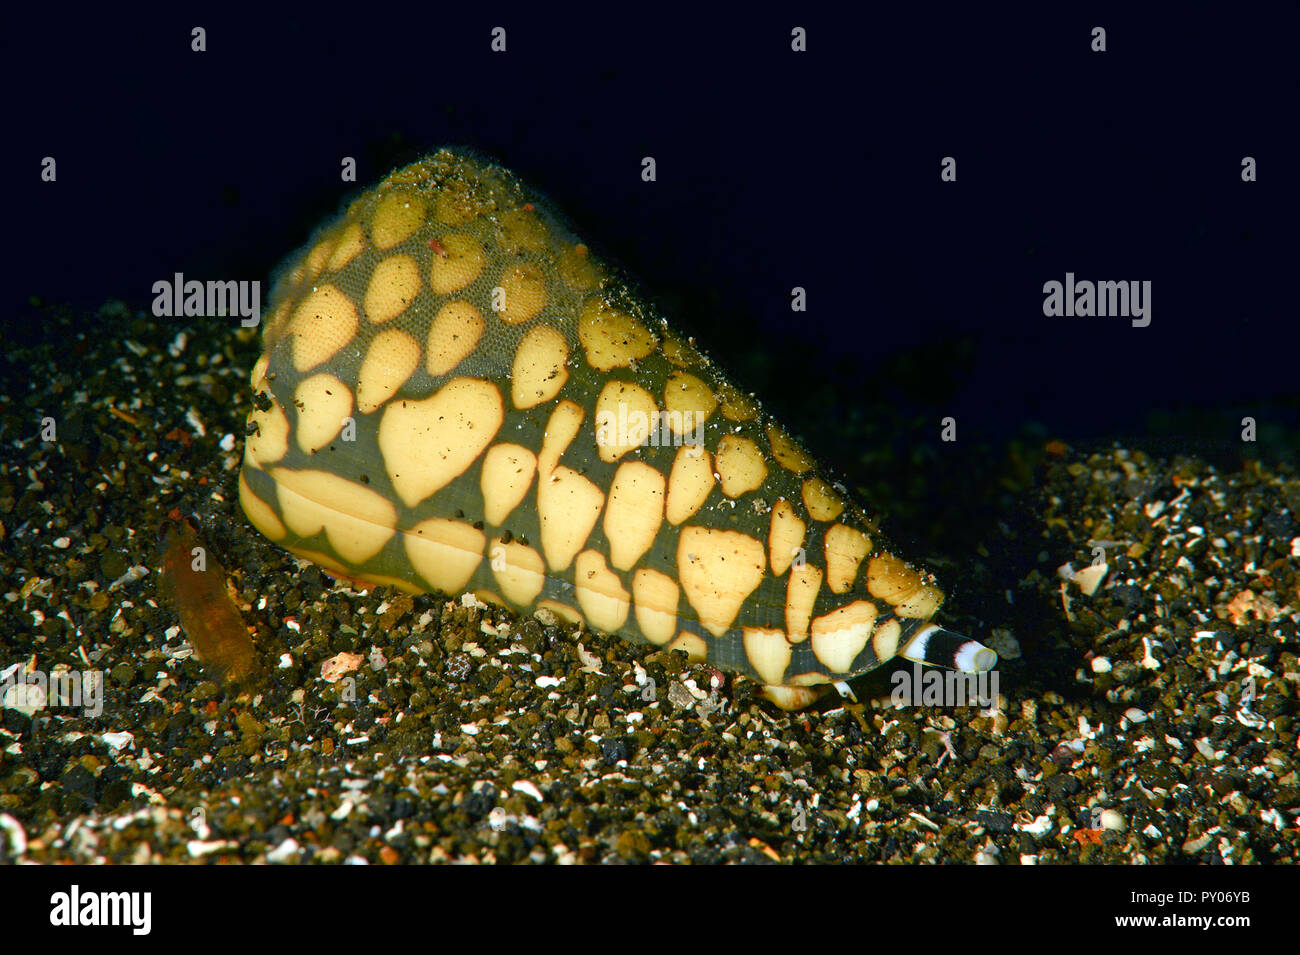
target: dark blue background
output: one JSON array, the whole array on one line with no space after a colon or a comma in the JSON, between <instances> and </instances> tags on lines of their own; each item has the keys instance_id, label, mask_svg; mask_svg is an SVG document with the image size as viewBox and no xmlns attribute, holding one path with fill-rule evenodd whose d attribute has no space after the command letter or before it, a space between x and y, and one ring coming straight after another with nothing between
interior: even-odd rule
<instances>
[{"instance_id":1,"label":"dark blue background","mask_svg":"<svg viewBox=\"0 0 1300 955\"><path fill-rule=\"evenodd\" d=\"M1121 7L1031 13L793 9L722 16L693 8L549 5L547 18L494 6L470 17L430 3L405 11L379 4L243 17L220 12L35 16L5 29L1 51L10 106L3 169L8 190L5 320L26 321L28 295L93 308L113 296L147 309L152 282L178 271L195 278L262 278L349 194L337 177L341 156L358 158L360 186L441 143L476 145L550 195L592 245L628 267L708 349L781 410L828 381L839 400L822 413L841 415L857 401L894 402L900 411L958 415L966 434L1011 435L1033 420L1066 440L1119 436L1232 445L1241 413L1287 428L1297 427L1296 187L1297 19L1294 6L1191 8L1136 14ZM1153 324L1137 330L1122 318L1044 318L1041 285L1070 271L1089 279L1151 279ZM792 316L788 295L795 284L808 288L809 312ZM793 24L808 28L809 53L789 52ZM38 181L42 156L58 158L58 184ZM189 52L192 25L208 28L208 53ZM489 30L507 27L509 53L489 52ZM1258 159L1260 182L1240 182L1241 156ZM942 156L957 157L959 182L938 181ZM1089 51L1092 26L1108 28L1108 53ZM657 158L658 182L640 181L641 156Z\"/></svg>"}]
</instances>

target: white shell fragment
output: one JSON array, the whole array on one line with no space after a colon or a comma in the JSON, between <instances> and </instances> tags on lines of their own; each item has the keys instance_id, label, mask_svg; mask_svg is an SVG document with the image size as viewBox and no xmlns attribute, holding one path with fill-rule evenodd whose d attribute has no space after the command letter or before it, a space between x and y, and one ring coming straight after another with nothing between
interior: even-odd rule
<instances>
[{"instance_id":1,"label":"white shell fragment","mask_svg":"<svg viewBox=\"0 0 1300 955\"><path fill-rule=\"evenodd\" d=\"M0 709L12 709L29 717L45 708L47 701L45 690L37 684L13 683L6 688L0 700Z\"/></svg>"},{"instance_id":2,"label":"white shell fragment","mask_svg":"<svg viewBox=\"0 0 1300 955\"><path fill-rule=\"evenodd\" d=\"M1119 812L1113 809L1106 809L1101 812L1100 817L1101 828L1108 830L1120 832L1126 831L1127 823L1123 815Z\"/></svg>"},{"instance_id":3,"label":"white shell fragment","mask_svg":"<svg viewBox=\"0 0 1300 955\"><path fill-rule=\"evenodd\" d=\"M1082 594L1086 596L1093 596L1105 579L1109 571L1109 565L1105 562L1098 564L1092 564L1074 573L1071 579L1079 588Z\"/></svg>"}]
</instances>

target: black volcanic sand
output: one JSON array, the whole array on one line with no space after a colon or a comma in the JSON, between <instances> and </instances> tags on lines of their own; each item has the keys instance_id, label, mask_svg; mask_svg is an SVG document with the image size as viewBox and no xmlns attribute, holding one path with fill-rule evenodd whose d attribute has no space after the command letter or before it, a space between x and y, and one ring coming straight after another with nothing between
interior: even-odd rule
<instances>
[{"instance_id":1,"label":"black volcanic sand","mask_svg":"<svg viewBox=\"0 0 1300 955\"><path fill-rule=\"evenodd\" d=\"M804 714L784 715L758 699L753 684L731 679L710 697L710 671L613 639L434 596L358 595L286 555L245 523L235 493L256 343L218 320L166 326L113 302L92 316L44 306L9 324L0 393L0 667L105 671L103 713L52 704L34 714L6 707L0 723L0 861L545 862L1292 862L1300 844L1296 714L1300 480L1293 471L1253 462L1228 470L1187 455L1160 458L1121 448L1076 449L1029 434L1000 448L914 443L922 423L864 409L832 416L810 407L803 429L917 546L903 551L931 564L951 592L942 619L1002 650L998 708L892 706L888 672L854 681L858 703L833 696ZM196 659L159 584L158 528L172 508L197 515L203 535L227 571L269 676L259 688L227 692ZM322 664L355 653L355 694L322 678ZM1097 541L1106 556L1091 597L1061 576L1092 563ZM58 443L42 443L38 426L46 414L57 422Z\"/></svg>"}]
</instances>

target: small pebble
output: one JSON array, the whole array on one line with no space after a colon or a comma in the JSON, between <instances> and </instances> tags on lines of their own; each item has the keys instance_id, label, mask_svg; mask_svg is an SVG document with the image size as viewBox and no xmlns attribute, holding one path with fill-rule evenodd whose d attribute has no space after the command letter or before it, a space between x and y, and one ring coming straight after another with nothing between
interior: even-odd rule
<instances>
[{"instance_id":1,"label":"small pebble","mask_svg":"<svg viewBox=\"0 0 1300 955\"><path fill-rule=\"evenodd\" d=\"M1127 823L1123 815L1114 809L1104 809L1100 815L1101 828L1108 830L1120 832L1126 831Z\"/></svg>"}]
</instances>

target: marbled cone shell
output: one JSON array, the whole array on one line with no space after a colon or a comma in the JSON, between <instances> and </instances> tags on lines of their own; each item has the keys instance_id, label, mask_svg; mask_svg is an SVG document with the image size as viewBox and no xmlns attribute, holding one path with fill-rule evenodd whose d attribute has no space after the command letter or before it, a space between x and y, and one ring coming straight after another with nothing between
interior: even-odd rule
<instances>
[{"instance_id":1,"label":"marbled cone shell","mask_svg":"<svg viewBox=\"0 0 1300 955\"><path fill-rule=\"evenodd\" d=\"M471 592L524 613L540 608L632 640L685 649L691 657L778 686L810 687L878 667L944 598L932 579L895 556L863 512L749 395L744 394L613 270L593 256L551 209L507 171L465 152L445 149L396 172L358 199L291 260L271 297L262 355L251 374L255 397L240 484L241 502L252 523L270 539L336 573L411 591ZM637 411L664 425L638 445ZM703 450L677 433L702 420Z\"/></svg>"}]
</instances>

